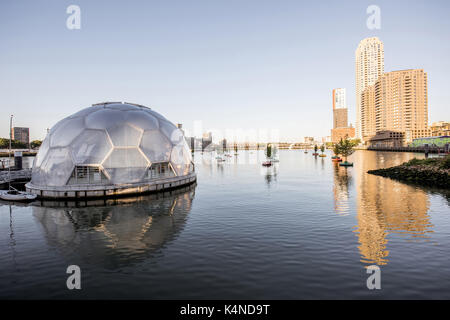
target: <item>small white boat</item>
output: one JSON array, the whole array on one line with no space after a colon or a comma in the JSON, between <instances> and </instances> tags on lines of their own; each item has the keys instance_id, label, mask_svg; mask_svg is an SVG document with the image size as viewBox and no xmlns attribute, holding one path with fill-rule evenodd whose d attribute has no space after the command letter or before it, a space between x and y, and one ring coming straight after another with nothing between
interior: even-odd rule
<instances>
[{"instance_id":1,"label":"small white boat","mask_svg":"<svg viewBox=\"0 0 450 320\"><path fill-rule=\"evenodd\" d=\"M262 166L268 167L273 165L272 164L272 163L269 159L268 161L264 161L262 164Z\"/></svg>"},{"instance_id":2,"label":"small white boat","mask_svg":"<svg viewBox=\"0 0 450 320\"><path fill-rule=\"evenodd\" d=\"M13 189L9 190L0 190L0 199L8 201L30 201L35 200L37 196L36 195L25 192L20 191Z\"/></svg>"},{"instance_id":3,"label":"small white boat","mask_svg":"<svg viewBox=\"0 0 450 320\"><path fill-rule=\"evenodd\" d=\"M225 162L226 161L223 157L222 155L218 155L214 158L218 161L216 162Z\"/></svg>"}]
</instances>

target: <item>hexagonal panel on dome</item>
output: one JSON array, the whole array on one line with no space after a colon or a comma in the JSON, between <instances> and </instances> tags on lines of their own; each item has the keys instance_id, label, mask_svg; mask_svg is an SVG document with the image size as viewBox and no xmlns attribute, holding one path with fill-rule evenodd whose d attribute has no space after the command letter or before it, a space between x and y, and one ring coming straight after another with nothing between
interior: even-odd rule
<instances>
[{"instance_id":1,"label":"hexagonal panel on dome","mask_svg":"<svg viewBox=\"0 0 450 320\"><path fill-rule=\"evenodd\" d=\"M104 108L91 114L87 115L85 119L86 127L90 129L105 129L109 127L121 124L125 121L125 112L117 110Z\"/></svg>"},{"instance_id":2,"label":"hexagonal panel on dome","mask_svg":"<svg viewBox=\"0 0 450 320\"><path fill-rule=\"evenodd\" d=\"M150 164L147 160L137 148L115 148L103 163L103 166L107 172L111 176L111 180L115 183L124 183L141 181L146 172L147 168Z\"/></svg>"},{"instance_id":3,"label":"hexagonal panel on dome","mask_svg":"<svg viewBox=\"0 0 450 320\"><path fill-rule=\"evenodd\" d=\"M47 133L51 133L50 134L54 132L61 126L65 123L68 118L65 118L59 121L51 127L50 131ZM47 136L49 136L48 134Z\"/></svg>"},{"instance_id":4,"label":"hexagonal panel on dome","mask_svg":"<svg viewBox=\"0 0 450 320\"><path fill-rule=\"evenodd\" d=\"M52 129L49 134L50 138L50 147L65 147L71 144L72 141L83 131L84 127L84 118L67 118L61 122L56 129Z\"/></svg>"},{"instance_id":5,"label":"hexagonal panel on dome","mask_svg":"<svg viewBox=\"0 0 450 320\"><path fill-rule=\"evenodd\" d=\"M149 131L145 131L141 141L140 148L151 162L156 162L169 161L172 148L172 144L171 143L166 136L162 134L159 130L151 130Z\"/></svg>"},{"instance_id":6,"label":"hexagonal panel on dome","mask_svg":"<svg viewBox=\"0 0 450 320\"><path fill-rule=\"evenodd\" d=\"M102 162L113 147L107 135L105 130L86 129L76 138L71 146L72 154L74 158L75 164L98 164L102 163Z\"/></svg>"},{"instance_id":7,"label":"hexagonal panel on dome","mask_svg":"<svg viewBox=\"0 0 450 320\"><path fill-rule=\"evenodd\" d=\"M189 173L189 165L191 164L192 158L188 148L184 145L183 144L179 144L179 145L174 146L171 153L170 162L171 162L174 169L179 176L181 175L185 175Z\"/></svg>"},{"instance_id":8,"label":"hexagonal panel on dome","mask_svg":"<svg viewBox=\"0 0 450 320\"><path fill-rule=\"evenodd\" d=\"M164 116L153 110L149 108L143 109L146 110L144 111L151 115L155 117L160 120L168 121Z\"/></svg>"},{"instance_id":9,"label":"hexagonal panel on dome","mask_svg":"<svg viewBox=\"0 0 450 320\"><path fill-rule=\"evenodd\" d=\"M139 145L143 131L136 128L128 124L120 124L113 127L108 128L107 131L112 142L115 147L128 147L133 146L137 147Z\"/></svg>"},{"instance_id":10,"label":"hexagonal panel on dome","mask_svg":"<svg viewBox=\"0 0 450 320\"><path fill-rule=\"evenodd\" d=\"M49 139L47 136L43 141L36 156L34 160L33 167L40 167L46 156L48 152L49 148Z\"/></svg>"},{"instance_id":11,"label":"hexagonal panel on dome","mask_svg":"<svg viewBox=\"0 0 450 320\"><path fill-rule=\"evenodd\" d=\"M174 169L178 177L179 176L183 176L188 174L189 172L189 165L187 164L178 164L176 165L172 164L172 166Z\"/></svg>"},{"instance_id":12,"label":"hexagonal panel on dome","mask_svg":"<svg viewBox=\"0 0 450 320\"><path fill-rule=\"evenodd\" d=\"M33 184L39 186L43 186L47 185L45 177L45 172L38 167L33 167L32 174L32 178Z\"/></svg>"},{"instance_id":13,"label":"hexagonal panel on dome","mask_svg":"<svg viewBox=\"0 0 450 320\"><path fill-rule=\"evenodd\" d=\"M126 114L125 119L128 124L130 124L135 127L139 128L143 130L154 130L159 129L159 124L158 119L146 112L142 110L134 110L126 112Z\"/></svg>"},{"instance_id":14,"label":"hexagonal panel on dome","mask_svg":"<svg viewBox=\"0 0 450 320\"><path fill-rule=\"evenodd\" d=\"M167 121L161 120L159 120L160 125L160 129L172 143L174 145L175 145L181 142L184 137L184 136L181 130L179 129L173 124Z\"/></svg>"},{"instance_id":15,"label":"hexagonal panel on dome","mask_svg":"<svg viewBox=\"0 0 450 320\"><path fill-rule=\"evenodd\" d=\"M172 131L172 134L170 139L173 145L186 144L186 148L187 146L186 141L183 132L179 129L177 128L176 130Z\"/></svg>"},{"instance_id":16,"label":"hexagonal panel on dome","mask_svg":"<svg viewBox=\"0 0 450 320\"><path fill-rule=\"evenodd\" d=\"M74 166L70 152L68 148L51 148L48 152L48 154L44 162L41 166L41 170L45 173L45 179L48 186L65 186L73 170Z\"/></svg>"}]
</instances>

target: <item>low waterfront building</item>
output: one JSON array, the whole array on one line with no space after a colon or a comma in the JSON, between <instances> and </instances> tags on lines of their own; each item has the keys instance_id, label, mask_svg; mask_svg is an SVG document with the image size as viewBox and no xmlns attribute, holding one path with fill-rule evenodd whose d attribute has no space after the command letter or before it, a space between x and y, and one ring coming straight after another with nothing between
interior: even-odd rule
<instances>
[{"instance_id":1,"label":"low waterfront building","mask_svg":"<svg viewBox=\"0 0 450 320\"><path fill-rule=\"evenodd\" d=\"M426 146L431 147L435 147L444 148L449 146L450 144L450 136L434 136L436 137L432 137L418 138L413 140L409 145L411 147L424 147Z\"/></svg>"},{"instance_id":2,"label":"low waterfront building","mask_svg":"<svg viewBox=\"0 0 450 320\"><path fill-rule=\"evenodd\" d=\"M336 143L338 143L341 139L345 139L344 140L348 138L351 139L355 137L355 128L351 127L345 127L341 128L336 128L331 130L331 142Z\"/></svg>"},{"instance_id":3,"label":"low waterfront building","mask_svg":"<svg viewBox=\"0 0 450 320\"><path fill-rule=\"evenodd\" d=\"M383 130L385 131L381 131L377 132L375 136L371 137L369 141L370 147L400 147L404 145L404 132L399 131Z\"/></svg>"},{"instance_id":4,"label":"low waterfront building","mask_svg":"<svg viewBox=\"0 0 450 320\"><path fill-rule=\"evenodd\" d=\"M193 183L196 179L191 153L181 130L160 114L146 107L129 103L106 103L92 105L58 122L51 130L43 142L35 159L33 165L31 182L26 185L27 191L44 198L78 198L111 196L141 193L172 188Z\"/></svg>"},{"instance_id":5,"label":"low waterfront building","mask_svg":"<svg viewBox=\"0 0 450 320\"><path fill-rule=\"evenodd\" d=\"M314 144L315 142L314 137L304 137L304 143L307 144Z\"/></svg>"},{"instance_id":6,"label":"low waterfront building","mask_svg":"<svg viewBox=\"0 0 450 320\"><path fill-rule=\"evenodd\" d=\"M29 144L29 128L25 127L15 127L11 128L11 138L14 140L18 141L27 145L28 148Z\"/></svg>"},{"instance_id":7,"label":"low waterfront building","mask_svg":"<svg viewBox=\"0 0 450 320\"><path fill-rule=\"evenodd\" d=\"M407 144L411 143L414 139L423 138L432 136L432 132L431 128L425 128L421 129L407 130L405 132L405 140L406 144Z\"/></svg>"},{"instance_id":8,"label":"low waterfront building","mask_svg":"<svg viewBox=\"0 0 450 320\"><path fill-rule=\"evenodd\" d=\"M440 121L432 124L430 128L431 130L431 136L435 137L438 136L450 136L450 122L444 121Z\"/></svg>"}]
</instances>

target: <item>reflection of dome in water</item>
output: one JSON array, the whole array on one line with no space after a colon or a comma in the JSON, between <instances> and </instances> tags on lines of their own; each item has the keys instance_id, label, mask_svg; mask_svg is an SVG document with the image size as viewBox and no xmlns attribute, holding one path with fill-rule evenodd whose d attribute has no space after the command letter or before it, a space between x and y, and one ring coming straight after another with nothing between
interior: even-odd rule
<instances>
[{"instance_id":1,"label":"reflection of dome in water","mask_svg":"<svg viewBox=\"0 0 450 320\"><path fill-rule=\"evenodd\" d=\"M43 197L56 198L72 198L92 196L96 197L127 193L137 193L174 187L195 181L195 174L190 151L182 131L161 115L146 107L125 103L102 103L82 110L60 121L52 128L42 144L33 164L32 179L27 186L27 190Z\"/></svg>"},{"instance_id":2,"label":"reflection of dome in water","mask_svg":"<svg viewBox=\"0 0 450 320\"><path fill-rule=\"evenodd\" d=\"M132 202L126 200L111 201L115 205L89 206L84 208L56 207L33 207L33 214L42 226L48 243L64 255L70 255L75 262L82 262L110 269L115 269L141 261L173 240L183 228L190 210L194 194L195 186L187 186L174 191L143 196Z\"/></svg>"}]
</instances>

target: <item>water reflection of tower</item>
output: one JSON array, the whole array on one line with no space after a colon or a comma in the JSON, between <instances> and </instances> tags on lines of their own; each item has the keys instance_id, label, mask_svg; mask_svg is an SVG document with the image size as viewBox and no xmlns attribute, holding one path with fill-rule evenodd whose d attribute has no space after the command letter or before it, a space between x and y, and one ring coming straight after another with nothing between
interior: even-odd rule
<instances>
[{"instance_id":1,"label":"water reflection of tower","mask_svg":"<svg viewBox=\"0 0 450 320\"><path fill-rule=\"evenodd\" d=\"M352 182L352 178L349 170L345 167L339 167L338 163L334 163L334 183L333 187L334 199L334 208L336 213L340 215L347 215L349 211L349 186Z\"/></svg>"},{"instance_id":2,"label":"water reflection of tower","mask_svg":"<svg viewBox=\"0 0 450 320\"><path fill-rule=\"evenodd\" d=\"M428 233L432 232L432 227L428 213L429 202L427 194L423 190L389 179L367 174L368 170L377 168L381 166L386 167L392 166L406 161L409 155L405 154L387 153L383 155L377 152L365 151L359 151L354 154L354 159L357 166L358 178L356 183L357 197L357 218L358 224L355 231L358 235L361 261L365 263L375 263L381 265L388 263L389 251L387 247L389 233L400 233L408 236L413 240L419 241L423 238L428 238ZM380 166L380 159L384 160Z\"/></svg>"},{"instance_id":3,"label":"water reflection of tower","mask_svg":"<svg viewBox=\"0 0 450 320\"><path fill-rule=\"evenodd\" d=\"M47 241L50 246L54 247L64 255L68 254L75 255L72 259L110 269L115 269L144 260L157 250L171 242L180 232L183 228L190 210L195 191L194 185L169 192L132 198L113 200L106 205L92 206L93 202L86 207L33 207L33 214L43 227Z\"/></svg>"}]
</instances>

